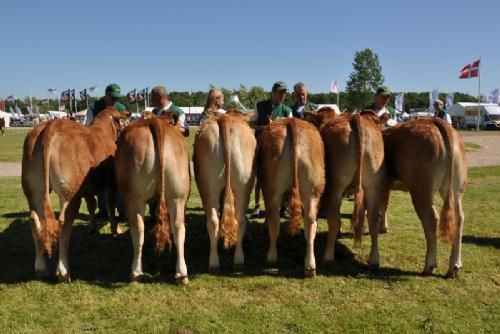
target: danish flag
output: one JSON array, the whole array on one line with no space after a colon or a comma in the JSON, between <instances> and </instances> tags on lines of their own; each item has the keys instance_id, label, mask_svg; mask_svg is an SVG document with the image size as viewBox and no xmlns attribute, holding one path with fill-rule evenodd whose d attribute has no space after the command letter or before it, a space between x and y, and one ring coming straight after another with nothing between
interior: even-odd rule
<instances>
[{"instance_id":1,"label":"danish flag","mask_svg":"<svg viewBox=\"0 0 500 334\"><path fill-rule=\"evenodd\" d=\"M459 78L461 79L465 79L469 78L478 77L479 73L480 60L478 60L474 62L463 67L464 68L460 71L460 75Z\"/></svg>"}]
</instances>

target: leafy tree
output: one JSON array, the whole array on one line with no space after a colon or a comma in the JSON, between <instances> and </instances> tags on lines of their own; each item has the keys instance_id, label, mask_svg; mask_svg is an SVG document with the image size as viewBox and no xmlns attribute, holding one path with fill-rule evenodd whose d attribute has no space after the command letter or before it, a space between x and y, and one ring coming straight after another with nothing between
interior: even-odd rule
<instances>
[{"instance_id":1,"label":"leafy tree","mask_svg":"<svg viewBox=\"0 0 500 334\"><path fill-rule=\"evenodd\" d=\"M384 78L382 74L382 69L377 55L372 50L368 48L355 53L353 65L354 70L349 76L349 80L347 81L346 88L348 94L347 101L347 107L351 110L362 108L368 104L373 100L373 92L384 83Z\"/></svg>"}]
</instances>

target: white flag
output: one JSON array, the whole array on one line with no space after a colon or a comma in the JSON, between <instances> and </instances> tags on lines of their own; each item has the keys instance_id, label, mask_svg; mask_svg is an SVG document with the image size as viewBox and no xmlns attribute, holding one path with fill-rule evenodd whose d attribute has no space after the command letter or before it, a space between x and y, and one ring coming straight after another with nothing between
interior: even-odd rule
<instances>
[{"instance_id":1,"label":"white flag","mask_svg":"<svg viewBox=\"0 0 500 334\"><path fill-rule=\"evenodd\" d=\"M439 93L438 89L435 89L431 91L433 92L429 92L429 108L431 112L435 112L434 106L434 102L439 99Z\"/></svg>"},{"instance_id":2,"label":"white flag","mask_svg":"<svg viewBox=\"0 0 500 334\"><path fill-rule=\"evenodd\" d=\"M47 89L49 93L53 93L53 94L57 93L57 88L55 87L50 87Z\"/></svg>"},{"instance_id":3,"label":"white flag","mask_svg":"<svg viewBox=\"0 0 500 334\"><path fill-rule=\"evenodd\" d=\"M499 104L500 102L500 89L496 89L490 92L490 94L489 99L491 103L494 103Z\"/></svg>"},{"instance_id":4,"label":"white flag","mask_svg":"<svg viewBox=\"0 0 500 334\"><path fill-rule=\"evenodd\" d=\"M395 106L396 110L401 111L399 112L403 111L404 107L404 93L399 93L401 94L396 95L395 100Z\"/></svg>"},{"instance_id":5,"label":"white flag","mask_svg":"<svg viewBox=\"0 0 500 334\"><path fill-rule=\"evenodd\" d=\"M454 94L453 92L449 92L451 93L447 94L446 99L446 107L447 109L451 107L454 103Z\"/></svg>"},{"instance_id":6,"label":"white flag","mask_svg":"<svg viewBox=\"0 0 500 334\"><path fill-rule=\"evenodd\" d=\"M94 86L89 87L89 91L92 92L96 92L98 88L98 85L94 85Z\"/></svg>"},{"instance_id":7,"label":"white flag","mask_svg":"<svg viewBox=\"0 0 500 334\"><path fill-rule=\"evenodd\" d=\"M338 82L335 80L333 80L331 84L330 90L332 93L336 93L337 95L338 91Z\"/></svg>"}]
</instances>

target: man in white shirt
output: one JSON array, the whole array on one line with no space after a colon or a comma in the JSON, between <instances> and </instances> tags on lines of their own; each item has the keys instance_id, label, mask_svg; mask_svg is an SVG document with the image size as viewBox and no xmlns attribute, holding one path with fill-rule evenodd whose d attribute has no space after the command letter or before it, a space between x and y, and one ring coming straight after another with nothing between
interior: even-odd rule
<instances>
[{"instance_id":1,"label":"man in white shirt","mask_svg":"<svg viewBox=\"0 0 500 334\"><path fill-rule=\"evenodd\" d=\"M153 114L160 115L166 112L174 112L178 117L179 130L185 137L189 136L189 126L187 122L185 113L177 106L173 102L168 99L168 93L165 87L161 86L157 86L152 89L151 94L151 101L154 107Z\"/></svg>"}]
</instances>

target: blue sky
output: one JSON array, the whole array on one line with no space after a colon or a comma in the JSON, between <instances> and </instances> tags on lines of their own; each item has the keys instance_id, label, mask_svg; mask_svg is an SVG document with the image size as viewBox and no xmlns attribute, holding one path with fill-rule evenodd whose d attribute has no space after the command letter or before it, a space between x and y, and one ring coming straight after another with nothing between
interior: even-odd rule
<instances>
[{"instance_id":1,"label":"blue sky","mask_svg":"<svg viewBox=\"0 0 500 334\"><path fill-rule=\"evenodd\" d=\"M457 91L477 94L477 79L458 80L459 70L466 64L482 57L481 91L486 93L500 86L500 1L427 1L360 1L310 1L255 0L251 1L222 0L202 1L115 1L3 0L0 6L1 55L0 66L0 98L14 93L17 97L28 96L30 87L34 96L45 97L49 86L55 86L60 90L74 88L78 90L97 84L101 95L107 83L118 82L124 91L161 84L174 91L207 90L210 84L230 88L256 85L270 88L274 81L283 80L290 86L301 79L314 92L328 91L331 80L339 80L342 91L350 72L355 51L370 47L379 55L387 85L394 91L427 91L437 88L442 92Z\"/></svg>"}]
</instances>

